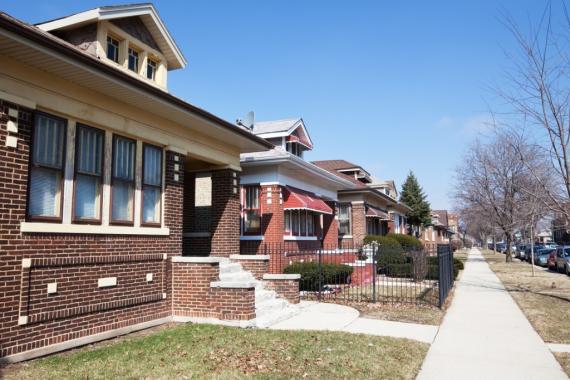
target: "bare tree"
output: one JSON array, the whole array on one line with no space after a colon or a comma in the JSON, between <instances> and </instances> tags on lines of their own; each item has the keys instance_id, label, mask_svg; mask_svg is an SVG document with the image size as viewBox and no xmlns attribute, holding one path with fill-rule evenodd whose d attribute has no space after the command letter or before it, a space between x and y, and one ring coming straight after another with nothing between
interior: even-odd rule
<instances>
[{"instance_id":1,"label":"bare tree","mask_svg":"<svg viewBox=\"0 0 570 380\"><path fill-rule=\"evenodd\" d=\"M509 135L498 133L491 142L485 144L477 140L466 154L462 165L456 171L456 182L454 198L456 202L488 222L490 226L497 225L505 236L507 245L506 262L512 261L511 248L516 230L525 224L528 218L528 206L533 197L530 190L535 181L530 174L529 166L535 169L537 157L529 145L524 145L522 140L518 140L516 145L508 141ZM525 163L521 159L521 151L525 158ZM539 175L538 170L534 174Z\"/></svg>"},{"instance_id":2,"label":"bare tree","mask_svg":"<svg viewBox=\"0 0 570 380\"><path fill-rule=\"evenodd\" d=\"M556 2L555 6L549 1L541 17L525 32L508 16L504 17L506 27L511 31L519 46L518 54L513 55L513 68L507 72L510 86L498 90L499 94L512 106L514 125L509 125L516 135L524 133L522 125L536 138L538 144L548 156L548 164L553 173L550 181L542 182L544 168L536 168L527 162L529 173L536 183L534 190L537 199L541 200L544 207L570 220L570 210L568 206L570 199L570 87L568 83L570 76L570 17L564 1ZM558 11L565 16L563 25L554 25L552 15ZM527 157L521 156L522 161L526 163ZM554 9L559 5L561 9Z\"/></svg>"}]
</instances>

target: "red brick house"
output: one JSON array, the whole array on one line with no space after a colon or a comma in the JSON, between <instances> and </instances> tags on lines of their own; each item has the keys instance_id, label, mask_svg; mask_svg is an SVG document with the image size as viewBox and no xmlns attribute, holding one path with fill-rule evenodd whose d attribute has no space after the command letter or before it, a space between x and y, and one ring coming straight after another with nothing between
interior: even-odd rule
<instances>
[{"instance_id":1,"label":"red brick house","mask_svg":"<svg viewBox=\"0 0 570 380\"><path fill-rule=\"evenodd\" d=\"M441 244L449 244L454 234L454 232L449 224L449 215L447 210L432 210L431 225L422 228L419 237L422 242L427 249L434 250Z\"/></svg>"},{"instance_id":2,"label":"red brick house","mask_svg":"<svg viewBox=\"0 0 570 380\"><path fill-rule=\"evenodd\" d=\"M239 253L240 232L240 155L270 149L273 145L246 130L169 94L167 81L168 71L185 68L186 60L151 3L122 6L102 7L33 26L0 12L0 188L0 361L23 360L174 320L182 321L194 318L212 318L242 321L262 318L258 308L262 300L281 310L298 301L293 290L277 298L279 290L295 289L295 276L262 278L267 269L267 258L229 260L230 255ZM204 186L206 177L211 190L207 199L196 200L196 185ZM201 223L202 207L207 203L208 223Z\"/></svg>"},{"instance_id":3,"label":"red brick house","mask_svg":"<svg viewBox=\"0 0 570 380\"><path fill-rule=\"evenodd\" d=\"M274 149L264 152L241 154L241 163L243 170L241 177L242 221L241 231L242 251L252 252L258 247L271 245L275 246L284 244L300 247L335 247L338 243L338 230L336 214L337 191L355 187L351 181L337 176L303 159L304 152L313 148L313 144L302 118L263 122L255 122L252 127L252 133L269 141L274 145Z\"/></svg>"},{"instance_id":4,"label":"red brick house","mask_svg":"<svg viewBox=\"0 0 570 380\"><path fill-rule=\"evenodd\" d=\"M349 181L355 186L351 189L341 189L338 193L338 207L339 239L345 244L361 244L366 235L385 235L390 232L406 234L407 228L406 214L410 208L397 200L398 193L394 181L375 181L367 171L360 166L344 160L325 160L312 162L316 165L340 178Z\"/></svg>"}]
</instances>

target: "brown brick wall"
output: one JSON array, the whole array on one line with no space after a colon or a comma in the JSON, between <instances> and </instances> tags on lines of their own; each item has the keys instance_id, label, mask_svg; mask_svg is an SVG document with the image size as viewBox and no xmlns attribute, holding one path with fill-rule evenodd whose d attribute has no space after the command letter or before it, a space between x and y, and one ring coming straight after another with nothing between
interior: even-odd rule
<instances>
[{"instance_id":1,"label":"brown brick wall","mask_svg":"<svg viewBox=\"0 0 570 380\"><path fill-rule=\"evenodd\" d=\"M286 299L289 303L294 304L298 304L300 301L299 280L264 280L264 284L266 285L268 289L273 290L277 293L280 298Z\"/></svg>"},{"instance_id":2,"label":"brown brick wall","mask_svg":"<svg viewBox=\"0 0 570 380\"><path fill-rule=\"evenodd\" d=\"M255 259L249 260L241 258L238 260L232 260L235 262L241 264L243 269L250 272L258 280L262 279L264 274L268 273L269 269L269 260L263 260Z\"/></svg>"},{"instance_id":3,"label":"brown brick wall","mask_svg":"<svg viewBox=\"0 0 570 380\"><path fill-rule=\"evenodd\" d=\"M232 254L239 254L240 245L240 206L239 183L239 177L237 171L229 170L220 170L212 172L212 190L211 237L211 255L216 256L228 257Z\"/></svg>"},{"instance_id":4,"label":"brown brick wall","mask_svg":"<svg viewBox=\"0 0 570 380\"><path fill-rule=\"evenodd\" d=\"M206 317L233 320L247 320L255 318L255 288L210 288L210 283L219 279L219 263L201 263L173 262L173 283L174 289L172 303L174 316L187 317Z\"/></svg>"},{"instance_id":5,"label":"brown brick wall","mask_svg":"<svg viewBox=\"0 0 570 380\"><path fill-rule=\"evenodd\" d=\"M160 318L170 315L170 262L161 259L163 255L180 255L182 251L182 224L183 170L178 172L180 180L174 182L174 162L183 165L184 157L170 151L166 152L165 211L165 224L170 230L170 236L134 236L20 233L20 225L25 219L31 125L33 117L32 111L0 100L0 253L0 335L2 342L0 357L60 342ZM9 134L18 138L18 148L6 147L8 107L19 109L18 132ZM118 285L112 288L97 288L97 280L100 276L117 277ZM54 295L47 295L47 283L58 281L58 292ZM22 270L23 258L32 259L32 268ZM28 324L18 326L18 317L28 315ZM30 291L20 307L20 298L25 289ZM153 282L146 283L146 273L153 273ZM162 292L167 293L167 299L162 299Z\"/></svg>"}]
</instances>

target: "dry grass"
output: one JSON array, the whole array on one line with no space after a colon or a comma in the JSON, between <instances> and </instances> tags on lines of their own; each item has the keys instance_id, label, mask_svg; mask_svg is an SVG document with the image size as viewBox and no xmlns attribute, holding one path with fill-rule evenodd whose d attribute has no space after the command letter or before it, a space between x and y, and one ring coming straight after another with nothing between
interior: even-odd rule
<instances>
[{"instance_id":1,"label":"dry grass","mask_svg":"<svg viewBox=\"0 0 570 380\"><path fill-rule=\"evenodd\" d=\"M566 373L570 375L570 353L556 353L554 354L557 359Z\"/></svg>"},{"instance_id":2,"label":"dry grass","mask_svg":"<svg viewBox=\"0 0 570 380\"><path fill-rule=\"evenodd\" d=\"M547 342L570 344L570 277L549 271L543 268L535 267L535 277L532 277L530 264L524 263L516 259L511 263L505 263L505 255L492 253L492 251L483 251L484 256L492 269L498 276L541 337Z\"/></svg>"},{"instance_id":3,"label":"dry grass","mask_svg":"<svg viewBox=\"0 0 570 380\"><path fill-rule=\"evenodd\" d=\"M352 378L367 379L414 379L428 350L429 345L409 340L330 332L293 332L243 329L209 325L186 325L167 328L144 336L122 338L117 342L100 344L21 364L9 366L1 376L10 379L112 379L116 378L139 379L241 379L245 378L272 379L307 378L312 379Z\"/></svg>"},{"instance_id":4,"label":"dry grass","mask_svg":"<svg viewBox=\"0 0 570 380\"><path fill-rule=\"evenodd\" d=\"M393 303L370 303L366 302L356 303L355 302L346 304L360 311L362 317L369 318L393 321L431 325L440 325L444 315L444 311L434 306Z\"/></svg>"}]
</instances>

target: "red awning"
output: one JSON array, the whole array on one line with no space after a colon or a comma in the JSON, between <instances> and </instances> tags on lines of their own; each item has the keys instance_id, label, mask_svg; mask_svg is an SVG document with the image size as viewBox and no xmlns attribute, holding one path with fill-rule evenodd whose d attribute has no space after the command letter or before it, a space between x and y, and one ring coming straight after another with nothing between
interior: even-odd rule
<instances>
[{"instance_id":1,"label":"red awning","mask_svg":"<svg viewBox=\"0 0 570 380\"><path fill-rule=\"evenodd\" d=\"M327 205L324 201L312 193L306 192L305 191L293 188L287 186L286 189L284 203L284 210L304 210L313 211L318 213L329 214L333 214L332 208Z\"/></svg>"},{"instance_id":2,"label":"red awning","mask_svg":"<svg viewBox=\"0 0 570 380\"><path fill-rule=\"evenodd\" d=\"M368 206L367 209L366 213L366 217L376 218L380 218L382 220L390 220L389 214L379 209Z\"/></svg>"}]
</instances>

